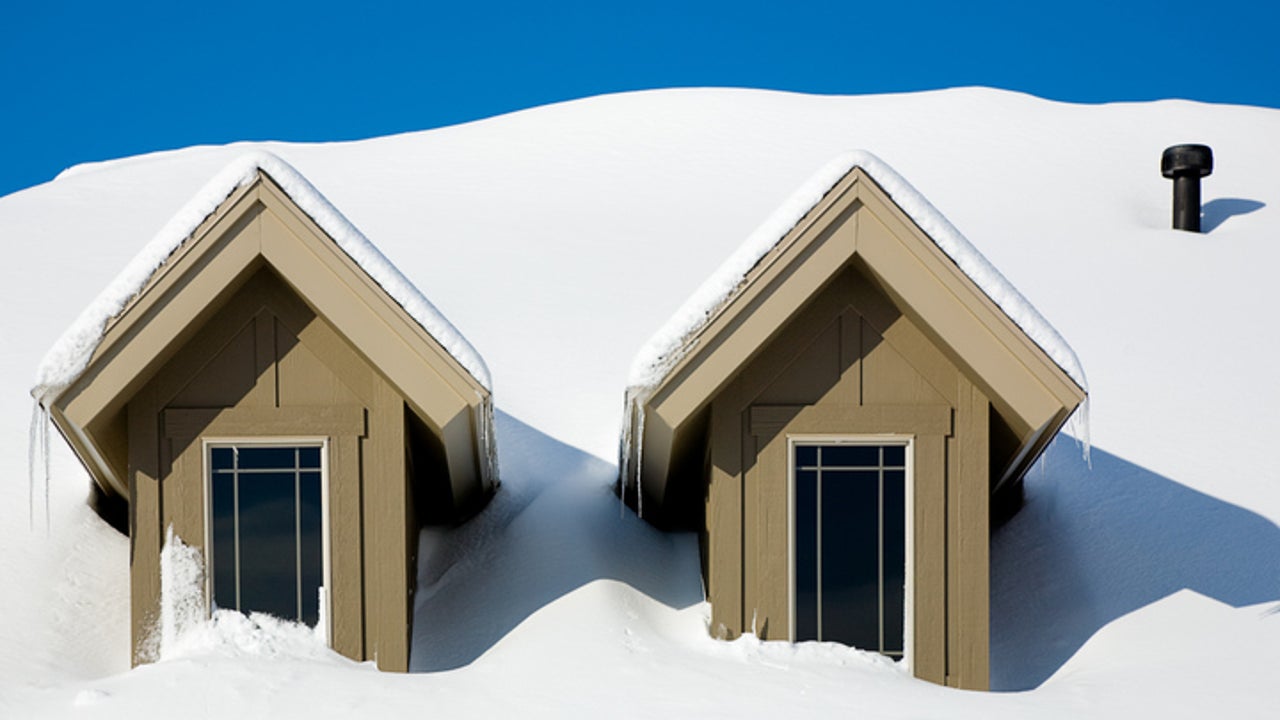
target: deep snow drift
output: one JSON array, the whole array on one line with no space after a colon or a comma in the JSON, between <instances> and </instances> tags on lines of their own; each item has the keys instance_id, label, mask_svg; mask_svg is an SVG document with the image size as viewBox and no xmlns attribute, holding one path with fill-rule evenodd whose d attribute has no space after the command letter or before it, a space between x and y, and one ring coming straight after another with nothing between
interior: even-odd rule
<instances>
[{"instance_id":1,"label":"deep snow drift","mask_svg":"<svg viewBox=\"0 0 1280 720\"><path fill-rule=\"evenodd\" d=\"M177 712L301 716L440 712L448 715L771 716L784 709L802 716L989 717L1268 716L1280 703L1280 475L1270 463L1280 391L1272 371L1280 346L1267 312L1279 306L1280 218L1280 111L1180 102L1079 106L979 88L896 96L821 97L734 90L659 91L593 98L428 132L341 144L202 147L74 168L50 183L0 198L0 232L9 255L0 272L0 469L0 715L150 716ZM706 635L694 537L659 533L621 508L609 489L630 362L642 345L768 216L826 161L855 146L869 149L903 175L1070 341L1090 375L1093 467L1062 437L1028 478L1028 505L993 540L992 671L998 687L1040 687L1020 694L967 694L920 683L880 658L832 645L713 641ZM31 383L42 354L159 230L220 168L251 148L265 148L299 169L474 345L492 373L504 485L485 512L460 528L423 533L412 676L392 676L337 658L303 637L242 623L190 636L162 663L128 671L128 544L83 506L86 477L57 437L53 443L50 523L27 520L26 452ZM1169 230L1169 188L1157 169L1162 148L1183 141L1212 145L1218 168L1205 182L1204 235Z\"/></svg>"}]
</instances>

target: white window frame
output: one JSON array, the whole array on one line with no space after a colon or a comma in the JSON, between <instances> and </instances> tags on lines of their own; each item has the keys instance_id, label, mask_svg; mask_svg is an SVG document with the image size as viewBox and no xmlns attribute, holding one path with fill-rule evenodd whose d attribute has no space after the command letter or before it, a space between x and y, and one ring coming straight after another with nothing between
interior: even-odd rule
<instances>
[{"instance_id":1,"label":"white window frame","mask_svg":"<svg viewBox=\"0 0 1280 720\"><path fill-rule=\"evenodd\" d=\"M912 668L914 652L914 507L915 485L915 436L902 434L789 434L787 438L788 538L788 613L789 635L793 640L796 636L796 571L795 567L796 549L795 494L796 486L795 448L799 445L857 445L872 446L897 445L905 447L905 477L904 530L905 578L903 623L903 654L901 662L908 671Z\"/></svg>"},{"instance_id":2,"label":"white window frame","mask_svg":"<svg viewBox=\"0 0 1280 720\"><path fill-rule=\"evenodd\" d=\"M322 616L318 621L317 630L322 633L326 645L331 645L333 616L332 609L331 534L330 509L329 462L330 438L322 436L226 436L202 438L202 466L204 517L204 561L206 569L204 583L206 613L211 615L213 611L212 573L207 571L213 567L212 524L211 450L216 447L320 447L322 564L323 563L321 592L323 599L321 609Z\"/></svg>"}]
</instances>

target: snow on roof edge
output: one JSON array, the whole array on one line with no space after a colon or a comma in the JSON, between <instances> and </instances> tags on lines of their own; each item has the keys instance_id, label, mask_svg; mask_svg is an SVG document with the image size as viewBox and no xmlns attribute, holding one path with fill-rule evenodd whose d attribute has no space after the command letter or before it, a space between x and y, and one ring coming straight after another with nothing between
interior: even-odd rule
<instances>
[{"instance_id":1,"label":"snow on roof edge","mask_svg":"<svg viewBox=\"0 0 1280 720\"><path fill-rule=\"evenodd\" d=\"M867 173L959 268L1086 393L1089 388L1083 367L1071 346L1029 301L916 189L883 160L867 150L851 150L829 161L787 198L681 306L671 318L646 342L632 362L628 383L632 396L657 387L676 364L696 346L695 337L720 307L729 302L742 285L751 269L791 231L843 177L857 167Z\"/></svg>"},{"instance_id":2,"label":"snow on roof edge","mask_svg":"<svg viewBox=\"0 0 1280 720\"><path fill-rule=\"evenodd\" d=\"M55 397L79 377L102 341L106 327L144 287L158 269L231 194L254 181L259 170L270 176L313 221L435 340L486 390L492 391L491 376L481 356L467 340L385 256L298 171L273 153L257 150L239 156L216 175L179 210L74 321L47 352L36 371L36 382L30 393L47 409Z\"/></svg>"}]
</instances>

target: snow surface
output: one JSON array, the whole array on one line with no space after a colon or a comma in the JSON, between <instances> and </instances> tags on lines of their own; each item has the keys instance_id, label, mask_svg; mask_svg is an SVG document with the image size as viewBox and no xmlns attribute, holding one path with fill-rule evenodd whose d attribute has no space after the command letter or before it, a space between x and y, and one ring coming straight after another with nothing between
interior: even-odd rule
<instances>
[{"instance_id":1,"label":"snow surface","mask_svg":"<svg viewBox=\"0 0 1280 720\"><path fill-rule=\"evenodd\" d=\"M1280 704L1280 476L1273 461L1280 393L1273 371L1280 344L1267 315L1280 301L1274 270L1280 262L1280 111L1173 101L1082 107L981 88L904 95L824 97L741 90L654 91L592 98L438 130L350 143L204 146L79 167L52 182L0 198L0 230L8 257L0 268L0 321L0 633L0 717L274 716L769 717L910 717L989 718L1273 717ZM917 186L1064 335L1090 371L1093 468L1061 437L1027 478L1028 505L992 539L992 672L997 688L1035 688L1018 693L965 693L925 684L879 658L830 644L713 640L707 634L694 536L659 532L623 509L610 491L623 392L635 352L814 169L848 147L871 148ZM128 540L105 526L83 503L88 480L65 445L53 439L49 525L28 520L25 476L29 377L47 348L167 219L219 169L255 148L270 151L305 173L482 351L503 391L496 417L503 485L483 513L460 527L422 533L411 676L394 676L337 657L294 628L218 618L160 663L128 670ZM1169 184L1157 171L1162 148L1188 140L1212 145L1219 167L1204 183L1204 235L1169 230Z\"/></svg>"},{"instance_id":2,"label":"snow surface","mask_svg":"<svg viewBox=\"0 0 1280 720\"><path fill-rule=\"evenodd\" d=\"M32 395L45 407L83 372L102 339L108 322L126 308L159 268L218 206L237 189L255 181L259 169L271 177L334 241L486 389L492 390L488 368L468 341L378 249L304 177L278 156L258 149L239 156L219 172L182 207L84 310L48 351L38 367Z\"/></svg>"}]
</instances>

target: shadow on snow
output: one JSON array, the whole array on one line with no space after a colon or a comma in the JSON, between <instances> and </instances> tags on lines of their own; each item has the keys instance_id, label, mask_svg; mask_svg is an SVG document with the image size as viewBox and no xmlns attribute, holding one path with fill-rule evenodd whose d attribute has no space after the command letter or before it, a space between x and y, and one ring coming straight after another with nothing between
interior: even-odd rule
<instances>
[{"instance_id":1,"label":"shadow on snow","mask_svg":"<svg viewBox=\"0 0 1280 720\"><path fill-rule=\"evenodd\" d=\"M1202 206L1202 233L1208 233L1214 230L1232 216L1248 214L1265 207L1265 203L1259 201L1237 198L1218 198L1209 201Z\"/></svg>"},{"instance_id":2,"label":"shadow on snow","mask_svg":"<svg viewBox=\"0 0 1280 720\"><path fill-rule=\"evenodd\" d=\"M1026 689L1037 686L1060 668L1087 639L1110 621L1185 588L1236 607L1280 600L1280 527L1251 511L1209 496L1094 447L1090 471L1071 438L1058 437L1047 452L1044 468L1034 467L1026 479L1026 505L992 539L991 673L992 689Z\"/></svg>"},{"instance_id":3,"label":"shadow on snow","mask_svg":"<svg viewBox=\"0 0 1280 720\"><path fill-rule=\"evenodd\" d=\"M1034 688L1054 673L1100 628L1119 617L1185 588L1236 607L1280 600L1280 527L1255 513L1204 494L1094 447L1090 470L1072 439L1059 437L1026 479L1026 506L992 538L991 677L993 690ZM696 538L690 533L661 533L621 506L612 489L617 467L498 412L503 485L482 513L454 529L425 529L421 536L411 669L418 672L447 670L470 664L538 610L578 588L599 579L617 580L672 608L686 608L703 600Z\"/></svg>"},{"instance_id":4,"label":"shadow on snow","mask_svg":"<svg viewBox=\"0 0 1280 720\"><path fill-rule=\"evenodd\" d=\"M696 537L690 533L663 533L625 509L612 489L618 472L615 465L558 441L500 411L496 415L502 485L482 513L453 529L425 529L420 536L419 569L410 669L416 672L448 670L470 664L533 613L574 590L600 578L619 581L670 607L681 609L703 601Z\"/></svg>"}]
</instances>

